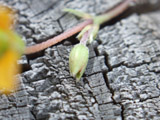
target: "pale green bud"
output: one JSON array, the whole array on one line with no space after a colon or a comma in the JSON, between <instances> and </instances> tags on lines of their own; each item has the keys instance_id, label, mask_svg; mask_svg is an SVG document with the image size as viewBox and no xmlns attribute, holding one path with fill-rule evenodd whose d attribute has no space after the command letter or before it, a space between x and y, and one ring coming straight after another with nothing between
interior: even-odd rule
<instances>
[{"instance_id":1,"label":"pale green bud","mask_svg":"<svg viewBox=\"0 0 160 120\"><path fill-rule=\"evenodd\" d=\"M78 35L77 37L80 41L82 37L85 33L85 32L89 31L92 27L92 25L87 25Z\"/></svg>"},{"instance_id":2,"label":"pale green bud","mask_svg":"<svg viewBox=\"0 0 160 120\"><path fill-rule=\"evenodd\" d=\"M96 40L96 37L98 33L99 29L99 25L93 25L93 26L92 30L90 34L88 43L91 43L95 38Z\"/></svg>"},{"instance_id":3,"label":"pale green bud","mask_svg":"<svg viewBox=\"0 0 160 120\"><path fill-rule=\"evenodd\" d=\"M69 66L71 75L75 77L77 82L79 81L83 74L86 68L88 61L89 55L89 51L87 47L85 45L81 44L76 44L78 45L75 45L73 49L71 51L69 58Z\"/></svg>"}]
</instances>

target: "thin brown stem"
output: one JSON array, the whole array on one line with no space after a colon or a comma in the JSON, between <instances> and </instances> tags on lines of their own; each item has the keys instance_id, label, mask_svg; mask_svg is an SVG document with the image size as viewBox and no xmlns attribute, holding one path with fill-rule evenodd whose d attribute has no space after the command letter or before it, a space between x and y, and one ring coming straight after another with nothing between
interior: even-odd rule
<instances>
[{"instance_id":1,"label":"thin brown stem","mask_svg":"<svg viewBox=\"0 0 160 120\"><path fill-rule=\"evenodd\" d=\"M39 44L34 45L26 48L25 53L26 54L30 54L40 51L53 45L67 38L68 38L73 35L79 32L85 27L90 24L93 24L93 19L90 19L86 20L82 23L76 26L61 34L53 38ZM126 10L129 6L131 2L135 2L137 0L124 0L123 2L113 9L106 13L102 15L98 16L94 18L94 23L96 23L100 25L101 24L110 20L115 17L119 15Z\"/></svg>"},{"instance_id":2,"label":"thin brown stem","mask_svg":"<svg viewBox=\"0 0 160 120\"><path fill-rule=\"evenodd\" d=\"M88 41L89 35L90 32L88 31L86 31L83 35L80 41L81 44L86 45L87 41Z\"/></svg>"},{"instance_id":3,"label":"thin brown stem","mask_svg":"<svg viewBox=\"0 0 160 120\"><path fill-rule=\"evenodd\" d=\"M74 27L59 35L53 38L39 44L34 45L26 48L25 53L26 54L30 54L40 51L53 45L59 42L60 42L65 39L68 38L73 35L79 32L86 26L93 23L93 20L89 19L87 20L86 20L80 24Z\"/></svg>"}]
</instances>

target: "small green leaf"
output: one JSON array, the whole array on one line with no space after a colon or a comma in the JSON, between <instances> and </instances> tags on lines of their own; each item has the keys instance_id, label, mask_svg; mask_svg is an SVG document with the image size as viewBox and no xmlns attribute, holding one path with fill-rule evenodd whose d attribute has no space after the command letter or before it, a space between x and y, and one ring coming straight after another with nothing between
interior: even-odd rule
<instances>
[{"instance_id":1,"label":"small green leaf","mask_svg":"<svg viewBox=\"0 0 160 120\"><path fill-rule=\"evenodd\" d=\"M90 14L76 10L67 8L66 8L62 11L68 12L76 16L81 18L88 19L92 18L92 16Z\"/></svg>"},{"instance_id":2,"label":"small green leaf","mask_svg":"<svg viewBox=\"0 0 160 120\"><path fill-rule=\"evenodd\" d=\"M13 48L11 49L15 50L21 54L23 54L25 47L25 45L22 39L20 38L18 34L12 31L8 31L0 30L0 56L2 56L8 48Z\"/></svg>"},{"instance_id":3,"label":"small green leaf","mask_svg":"<svg viewBox=\"0 0 160 120\"><path fill-rule=\"evenodd\" d=\"M0 57L4 54L7 49L9 44L8 41L9 40L7 35L6 34L6 33L1 30L0 31Z\"/></svg>"}]
</instances>

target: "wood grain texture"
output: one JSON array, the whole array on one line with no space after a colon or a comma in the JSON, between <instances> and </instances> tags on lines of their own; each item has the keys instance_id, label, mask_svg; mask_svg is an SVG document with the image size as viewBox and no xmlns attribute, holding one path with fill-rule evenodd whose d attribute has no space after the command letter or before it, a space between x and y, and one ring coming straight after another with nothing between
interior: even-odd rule
<instances>
[{"instance_id":1,"label":"wood grain texture","mask_svg":"<svg viewBox=\"0 0 160 120\"><path fill-rule=\"evenodd\" d=\"M142 12L134 7L134 10L130 10L118 18L114 19L113 21L102 27L96 40L89 46L90 52L89 62L85 74L80 82L76 83L74 78L69 75L68 60L69 53L71 49L78 41L74 36L41 52L31 55L23 56L19 63L23 65L25 71L20 75L21 86L17 92L10 96L1 95L0 104L0 120L138 120L160 120L160 46L160 20L159 22L160 13L159 9L150 9L146 12ZM57 35L82 21L72 15L61 12L63 8L73 8L93 14L99 14L109 9L121 1L122 0L73 0L75 1L66 0L62 1L58 0L4 0L0 0L16 9L19 15L17 28L17 31L21 34L27 45L31 45L45 41L50 38ZM158 0L153 0L149 5L153 8L155 4L153 1L158 2ZM141 5L141 8L146 6Z\"/></svg>"}]
</instances>

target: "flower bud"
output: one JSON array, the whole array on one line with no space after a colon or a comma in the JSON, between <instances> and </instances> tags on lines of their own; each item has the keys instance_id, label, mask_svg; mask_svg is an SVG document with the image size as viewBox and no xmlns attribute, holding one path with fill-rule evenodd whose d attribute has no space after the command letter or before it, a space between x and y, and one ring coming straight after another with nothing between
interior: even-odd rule
<instances>
[{"instance_id":1,"label":"flower bud","mask_svg":"<svg viewBox=\"0 0 160 120\"><path fill-rule=\"evenodd\" d=\"M15 91L18 86L18 79L16 78L15 77L16 74L20 73L20 66L21 65L17 64L17 60L20 59L21 54L24 52L25 46L25 45L22 39L13 31L14 19L14 12L9 8L5 6L1 5L0 6L0 94L4 93L7 94L8 94Z\"/></svg>"},{"instance_id":2,"label":"flower bud","mask_svg":"<svg viewBox=\"0 0 160 120\"><path fill-rule=\"evenodd\" d=\"M86 68L88 62L89 52L88 48L84 45L82 44L79 44L75 45L73 49L71 51L69 58L69 64L70 72L72 76L76 77L76 81L78 82L82 76Z\"/></svg>"}]
</instances>

